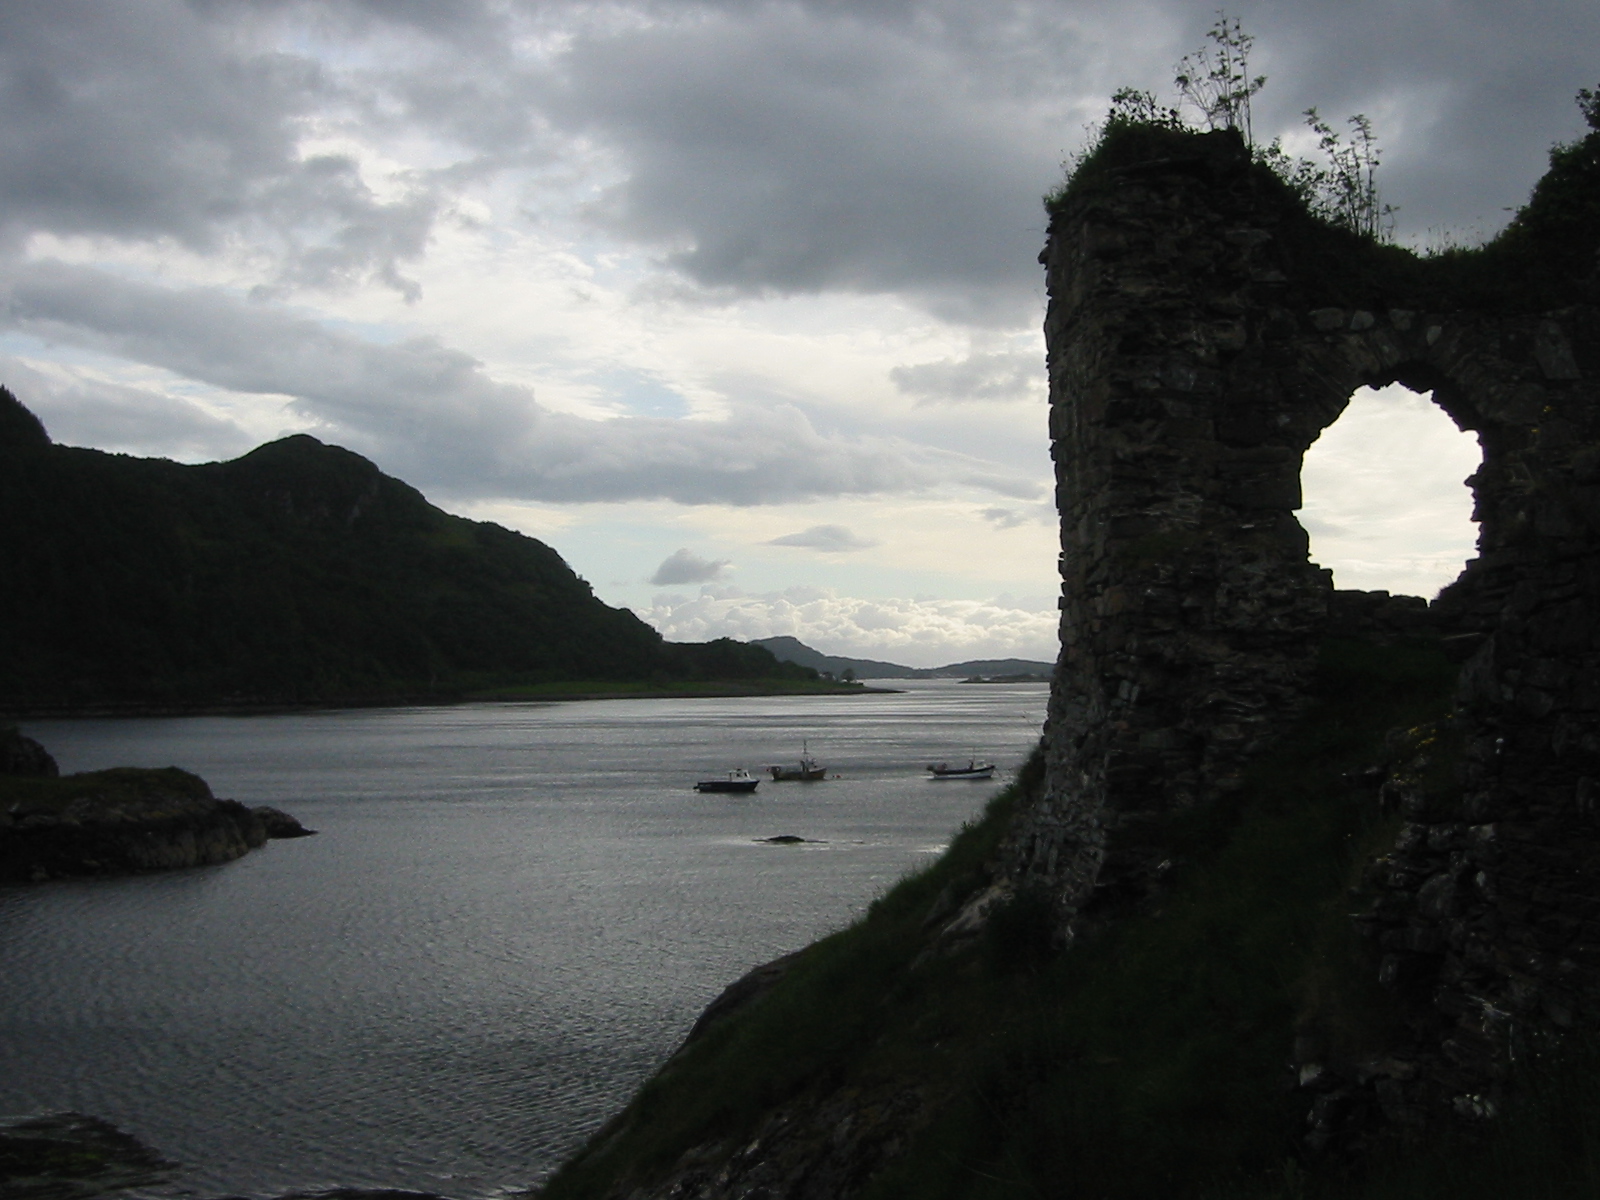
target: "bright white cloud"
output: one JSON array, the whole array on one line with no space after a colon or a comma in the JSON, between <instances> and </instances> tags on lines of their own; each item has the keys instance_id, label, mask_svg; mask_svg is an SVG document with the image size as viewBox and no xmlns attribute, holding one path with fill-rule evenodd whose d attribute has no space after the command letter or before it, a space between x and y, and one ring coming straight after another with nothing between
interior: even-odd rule
<instances>
[{"instance_id":1,"label":"bright white cloud","mask_svg":"<svg viewBox=\"0 0 1600 1200\"><path fill-rule=\"evenodd\" d=\"M1027 602L1008 596L989 601L917 599L869 599L841 596L829 589L793 588L780 593L748 594L732 587L705 587L695 596L661 593L641 616L671 640L696 641L728 636L743 640L788 634L825 653L878 659L916 667L938 666L971 658L1019 657L1054 662L1058 652L1057 615L1053 604L1023 607Z\"/></svg>"},{"instance_id":2,"label":"bright white cloud","mask_svg":"<svg viewBox=\"0 0 1600 1200\"><path fill-rule=\"evenodd\" d=\"M1482 455L1474 435L1460 431L1430 399L1394 384L1382 390L1359 389L1342 416L1328 428L1306 454L1302 474L1304 505L1299 517L1311 537L1311 559L1333 570L1336 587L1431 597L1460 574L1465 561L1476 554L1477 527L1471 520L1472 496L1463 481L1481 465Z\"/></svg>"}]
</instances>

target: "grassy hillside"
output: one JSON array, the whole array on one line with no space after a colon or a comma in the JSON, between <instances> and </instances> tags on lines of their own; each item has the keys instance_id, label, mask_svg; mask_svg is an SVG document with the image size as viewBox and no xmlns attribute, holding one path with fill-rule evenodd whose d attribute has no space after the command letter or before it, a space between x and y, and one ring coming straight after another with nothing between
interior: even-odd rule
<instances>
[{"instance_id":1,"label":"grassy hillside","mask_svg":"<svg viewBox=\"0 0 1600 1200\"><path fill-rule=\"evenodd\" d=\"M672 646L630 612L605 606L550 546L495 525L451 516L358 455L302 435L268 444L234 461L190 466L52 445L31 413L0 388L0 651L0 712L113 705L278 703L457 694L499 686L570 681L814 678L814 673L778 662L766 651L732 641Z\"/></svg>"},{"instance_id":2,"label":"grassy hillside","mask_svg":"<svg viewBox=\"0 0 1600 1200\"><path fill-rule=\"evenodd\" d=\"M860 1197L966 1200L1024 1196L1084 1198L1589 1195L1600 1178L1600 1087L1580 1068L1538 1088L1531 1119L1502 1121L1498 1138L1398 1152L1364 1180L1301 1161L1299 1138L1312 1097L1292 1088L1288 1063L1296 1033L1315 1023L1348 1059L1381 1046L1395 1016L1368 949L1352 932L1359 865L1394 835L1395 825L1350 773L1385 757L1385 732L1443 718L1455 669L1435 651L1330 643L1322 658L1316 707L1227 810L1176 820L1163 832L1173 865L1170 887L1152 905L1116 916L1065 954L1051 947L1049 910L1039 897L1017 896L975 941L936 945L941 920L988 883L988 863L1019 795L1003 791L933 867L899 883L858 924L805 950L776 989L690 1043L546 1189L547 1200L626 1196L634 1186L740 1167L739 1149L757 1141L769 1161L826 1159L846 1128L895 1123L881 1138L904 1149L879 1170L868 1142L812 1176L852 1180Z\"/></svg>"}]
</instances>

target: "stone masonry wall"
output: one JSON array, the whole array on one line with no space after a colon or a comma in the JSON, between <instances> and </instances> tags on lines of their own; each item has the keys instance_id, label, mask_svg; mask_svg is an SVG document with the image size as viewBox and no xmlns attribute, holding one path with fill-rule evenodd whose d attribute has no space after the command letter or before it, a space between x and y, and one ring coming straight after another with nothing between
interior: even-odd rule
<instances>
[{"instance_id":1,"label":"stone masonry wall","mask_svg":"<svg viewBox=\"0 0 1600 1200\"><path fill-rule=\"evenodd\" d=\"M1012 885L1043 884L1057 897L1067 931L1098 891L1140 887L1163 867L1140 831L1169 811L1212 801L1238 786L1242 766L1302 710L1318 643L1330 626L1374 610L1375 601L1334 601L1329 574L1307 561L1307 537L1295 518L1302 454L1361 386L1400 382L1432 396L1459 426L1479 435L1485 462L1472 480L1481 532L1479 557L1432 608L1465 656L1458 717L1465 731L1468 778L1459 812L1415 813L1388 868L1394 884L1380 923L1388 976L1426 994L1456 1055L1481 1074L1509 1020L1600 1023L1600 437L1600 313L1591 308L1519 315L1417 310L1377 297L1332 307L1282 235L1290 216L1281 193L1257 186L1236 136L1197 136L1193 155L1127 167L1055 212L1045 253L1052 441L1061 525L1061 654L1048 717L1046 794L1016 823L1004 864Z\"/></svg>"}]
</instances>

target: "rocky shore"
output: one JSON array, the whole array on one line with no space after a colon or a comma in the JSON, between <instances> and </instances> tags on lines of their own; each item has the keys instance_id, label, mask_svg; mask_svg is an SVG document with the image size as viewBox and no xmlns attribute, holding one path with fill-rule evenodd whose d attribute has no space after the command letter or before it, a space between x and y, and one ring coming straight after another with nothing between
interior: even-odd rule
<instances>
[{"instance_id":1,"label":"rocky shore","mask_svg":"<svg viewBox=\"0 0 1600 1200\"><path fill-rule=\"evenodd\" d=\"M221 863L237 858L273 839L311 834L290 815L266 806L249 807L236 801L215 798L205 780L175 767L158 769L124 768L61 776L53 759L38 743L12 729L0 729L0 884L36 882L69 877L138 873Z\"/></svg>"},{"instance_id":2,"label":"rocky shore","mask_svg":"<svg viewBox=\"0 0 1600 1200\"><path fill-rule=\"evenodd\" d=\"M160 1194L189 1194L173 1189L172 1178L182 1168L108 1121L76 1112L58 1112L10 1120L0 1118L0 1195L9 1200L90 1200L127 1194L130 1189L160 1188ZM277 1200L446 1200L433 1193L384 1188L336 1188L288 1193ZM243 1200L238 1196L221 1200Z\"/></svg>"}]
</instances>

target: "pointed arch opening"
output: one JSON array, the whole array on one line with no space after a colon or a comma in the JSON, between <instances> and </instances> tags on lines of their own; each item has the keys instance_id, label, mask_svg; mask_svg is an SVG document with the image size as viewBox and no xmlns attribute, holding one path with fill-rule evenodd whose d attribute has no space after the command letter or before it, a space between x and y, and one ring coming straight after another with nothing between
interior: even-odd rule
<instances>
[{"instance_id":1,"label":"pointed arch opening","mask_svg":"<svg viewBox=\"0 0 1600 1200\"><path fill-rule=\"evenodd\" d=\"M1358 388L1345 410L1306 451L1301 474L1303 501L1298 516L1310 539L1310 559L1333 571L1335 588L1432 597L1459 576L1466 561L1476 554L1477 526L1472 519L1473 495L1464 481L1480 467L1483 455L1475 434L1460 430L1428 393L1415 393L1399 383L1380 388Z\"/></svg>"}]
</instances>

